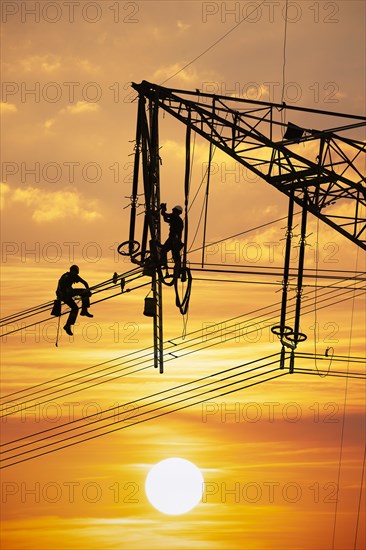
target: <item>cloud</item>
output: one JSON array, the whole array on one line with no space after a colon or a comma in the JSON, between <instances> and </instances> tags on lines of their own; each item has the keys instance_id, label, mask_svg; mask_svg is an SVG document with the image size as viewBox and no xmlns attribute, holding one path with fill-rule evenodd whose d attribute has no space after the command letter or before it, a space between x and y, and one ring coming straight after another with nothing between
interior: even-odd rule
<instances>
[{"instance_id":1,"label":"cloud","mask_svg":"<svg viewBox=\"0 0 366 550\"><path fill-rule=\"evenodd\" d=\"M79 114L89 112L95 112L99 111L100 108L98 104L84 101L79 101L74 105L69 105L64 109L63 109L59 112L62 114L66 113L73 114Z\"/></svg>"},{"instance_id":2,"label":"cloud","mask_svg":"<svg viewBox=\"0 0 366 550\"><path fill-rule=\"evenodd\" d=\"M7 113L13 113L17 112L17 108L15 104L10 103L0 102L0 111L2 114Z\"/></svg>"},{"instance_id":3,"label":"cloud","mask_svg":"<svg viewBox=\"0 0 366 550\"><path fill-rule=\"evenodd\" d=\"M176 77L185 83L193 83L197 81L197 74L195 70L190 67L183 70L183 68L188 62L182 62L169 65L160 68L156 70L153 74L153 81L157 81L160 82L171 77L176 74Z\"/></svg>"},{"instance_id":4,"label":"cloud","mask_svg":"<svg viewBox=\"0 0 366 550\"><path fill-rule=\"evenodd\" d=\"M47 192L35 187L28 187L26 188L16 188L9 197L11 202L24 204L28 207L33 209L32 219L38 223L51 222L57 220L76 218L89 222L94 221L102 216L97 210L98 206L96 201L89 200L85 200L81 194L73 190L69 189ZM5 193L9 193L9 189L5 189Z\"/></svg>"},{"instance_id":5,"label":"cloud","mask_svg":"<svg viewBox=\"0 0 366 550\"><path fill-rule=\"evenodd\" d=\"M52 73L57 71L61 67L60 56L52 56L45 54L47 55L37 55L29 56L25 58L21 61L21 65L26 72L33 72L37 70L37 69L47 73Z\"/></svg>"},{"instance_id":6,"label":"cloud","mask_svg":"<svg viewBox=\"0 0 366 550\"><path fill-rule=\"evenodd\" d=\"M7 195L8 194L10 190L10 186L8 184L1 182L0 185L0 210L4 209L5 205L5 195Z\"/></svg>"},{"instance_id":7,"label":"cloud","mask_svg":"<svg viewBox=\"0 0 366 550\"><path fill-rule=\"evenodd\" d=\"M96 75L101 73L101 67L92 63L89 59L70 56L57 55L47 54L41 55L29 55L20 60L17 64L17 71L22 70L27 73L37 74L44 73L52 75L66 71L70 69L75 69L79 73L83 73L91 75Z\"/></svg>"},{"instance_id":8,"label":"cloud","mask_svg":"<svg viewBox=\"0 0 366 550\"><path fill-rule=\"evenodd\" d=\"M53 118L49 119L47 119L44 123L44 127L47 131L48 130L54 125L55 121L55 119Z\"/></svg>"},{"instance_id":9,"label":"cloud","mask_svg":"<svg viewBox=\"0 0 366 550\"><path fill-rule=\"evenodd\" d=\"M178 20L177 22L177 26L180 31L184 31L190 28L191 26L191 25L183 23L182 21Z\"/></svg>"},{"instance_id":10,"label":"cloud","mask_svg":"<svg viewBox=\"0 0 366 550\"><path fill-rule=\"evenodd\" d=\"M89 60L85 59L75 59L74 61L77 69L79 69L86 73L93 75L100 74L101 70L99 66L93 65Z\"/></svg>"}]
</instances>

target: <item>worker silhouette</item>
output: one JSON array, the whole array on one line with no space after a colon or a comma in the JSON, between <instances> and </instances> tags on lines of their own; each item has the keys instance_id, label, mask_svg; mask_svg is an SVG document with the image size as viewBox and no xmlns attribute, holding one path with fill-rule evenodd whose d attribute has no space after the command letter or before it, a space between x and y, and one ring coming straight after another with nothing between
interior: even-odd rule
<instances>
[{"instance_id":1,"label":"worker silhouette","mask_svg":"<svg viewBox=\"0 0 366 550\"><path fill-rule=\"evenodd\" d=\"M173 208L170 214L166 212L166 203L161 203L161 211L164 221L169 224L169 234L168 238L161 248L161 266L167 268L167 253L171 251L175 266L174 273L179 273L181 266L181 257L180 252L183 246L182 239L183 225L183 221L180 217L183 211L182 207L178 205Z\"/></svg>"},{"instance_id":2,"label":"worker silhouette","mask_svg":"<svg viewBox=\"0 0 366 550\"><path fill-rule=\"evenodd\" d=\"M78 314L78 307L72 297L80 296L82 303L81 311L80 315L90 317L94 316L87 311L90 306L90 302L89 298L91 294L88 283L79 276L79 267L76 265L72 265L68 272L64 273L59 280L56 292L57 298L61 300L70 307L70 311L67 322L63 328L68 335L72 336L71 326L74 325ZM85 289L71 287L76 283L80 283L84 285Z\"/></svg>"}]
</instances>

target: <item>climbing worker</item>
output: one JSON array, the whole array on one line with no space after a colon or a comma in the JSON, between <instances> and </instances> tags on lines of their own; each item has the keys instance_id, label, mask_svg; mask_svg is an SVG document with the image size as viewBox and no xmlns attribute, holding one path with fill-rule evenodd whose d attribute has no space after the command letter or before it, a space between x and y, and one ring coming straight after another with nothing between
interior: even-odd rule
<instances>
[{"instance_id":1,"label":"climbing worker","mask_svg":"<svg viewBox=\"0 0 366 550\"><path fill-rule=\"evenodd\" d=\"M175 267L174 271L179 273L181 266L181 257L180 252L183 246L182 239L183 225L183 221L180 217L184 209L181 206L177 205L172 209L172 213L168 214L166 211L166 203L161 203L161 211L164 221L169 224L169 234L168 238L161 248L161 262L163 267L167 267L167 252L171 250Z\"/></svg>"},{"instance_id":2,"label":"climbing worker","mask_svg":"<svg viewBox=\"0 0 366 550\"><path fill-rule=\"evenodd\" d=\"M90 302L89 298L91 294L88 283L79 276L79 267L76 265L72 265L68 272L64 273L59 280L56 292L57 298L61 300L70 307L70 311L68 319L64 327L65 332L69 335L72 336L71 326L74 325L78 314L78 307L72 297L81 296L82 305L80 316L94 317L87 311L90 306ZM85 289L71 287L76 283L80 283L84 285Z\"/></svg>"}]
</instances>

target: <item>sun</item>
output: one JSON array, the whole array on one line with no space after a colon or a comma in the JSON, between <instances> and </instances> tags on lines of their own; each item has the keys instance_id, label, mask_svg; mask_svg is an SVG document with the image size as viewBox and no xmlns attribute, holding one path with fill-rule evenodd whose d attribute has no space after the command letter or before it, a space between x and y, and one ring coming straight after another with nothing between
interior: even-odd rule
<instances>
[{"instance_id":1,"label":"sun","mask_svg":"<svg viewBox=\"0 0 366 550\"><path fill-rule=\"evenodd\" d=\"M145 489L147 497L151 504L160 512L171 515L178 515L183 514L193 509L200 501L202 497L204 480L201 472L198 467L188 460L180 458L168 458L154 465L150 470L146 478Z\"/></svg>"}]
</instances>

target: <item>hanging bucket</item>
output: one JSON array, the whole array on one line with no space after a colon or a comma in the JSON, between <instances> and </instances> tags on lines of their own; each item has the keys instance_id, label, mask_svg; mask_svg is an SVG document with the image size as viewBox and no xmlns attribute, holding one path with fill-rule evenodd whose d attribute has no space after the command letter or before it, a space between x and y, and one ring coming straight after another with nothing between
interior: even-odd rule
<instances>
[{"instance_id":1,"label":"hanging bucket","mask_svg":"<svg viewBox=\"0 0 366 550\"><path fill-rule=\"evenodd\" d=\"M146 297L145 299L144 310L143 314L146 316L150 317L154 317L156 314L156 301L154 298L150 298Z\"/></svg>"}]
</instances>

